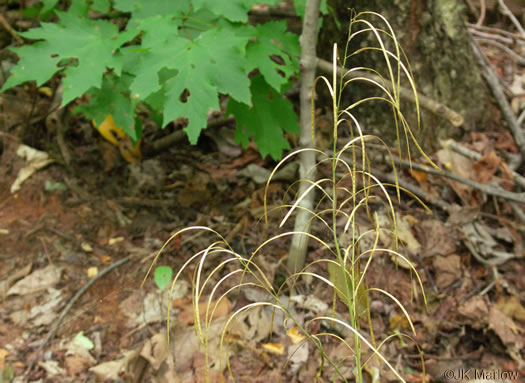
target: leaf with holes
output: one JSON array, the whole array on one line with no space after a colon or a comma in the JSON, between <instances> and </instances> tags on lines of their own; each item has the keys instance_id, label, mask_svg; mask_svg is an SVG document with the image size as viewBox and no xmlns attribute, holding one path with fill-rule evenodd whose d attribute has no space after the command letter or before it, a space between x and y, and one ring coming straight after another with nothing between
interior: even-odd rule
<instances>
[{"instance_id":1,"label":"leaf with holes","mask_svg":"<svg viewBox=\"0 0 525 383\"><path fill-rule=\"evenodd\" d=\"M206 127L208 112L212 109L219 110L219 93L228 94L239 102L250 104L250 95L244 51L247 40L244 36L236 33L236 27L227 23L204 32L194 41L179 35L177 28L159 29L159 22L163 17L158 16L153 19L144 20L140 26L144 33L143 47L147 49L130 71L135 77L130 87L132 98L143 99L162 89L165 95L165 102L163 106L164 118L163 126L180 117L186 117L189 121L186 131L192 144L196 143L202 129ZM160 84L158 72L163 69L174 70L175 75Z\"/></svg>"},{"instance_id":2,"label":"leaf with holes","mask_svg":"<svg viewBox=\"0 0 525 383\"><path fill-rule=\"evenodd\" d=\"M241 122L248 116L253 116L252 97L257 97L265 112L257 116L262 119L283 113L281 120L294 120L287 131L296 131L296 117L291 118L291 108L279 93L298 70L299 45L297 36L288 32L284 21L254 26L248 23L248 13L259 0L233 0L226 2L211 0L180 1L162 0L148 3L138 0L73 0L67 12L54 11L60 20L56 23L42 23L40 27L21 33L25 38L37 40L34 44L13 49L21 58L1 91L28 81L36 81L39 87L58 72L63 72L63 105L84 94L87 103L75 109L98 125L109 115L113 115L116 126L121 126L134 142L138 142L142 134L136 109L151 111L150 117L163 127L182 117L189 121L185 129L191 144L195 144L202 130L206 128L210 110L220 110L219 97L225 95L230 96L232 108ZM252 136L264 155L270 154L276 159L288 145L282 136L283 129L272 119L253 124L247 129L237 129L237 140L246 144ZM111 4L116 11L129 13L130 17L124 30L120 31L116 21L90 19L88 10L105 12ZM274 102L263 101L257 91L260 84L269 84ZM53 0L44 0L44 9L52 9L57 2ZM261 81L255 79L250 90L250 76L259 70ZM281 0L268 0L267 4L277 4Z\"/></svg>"},{"instance_id":3,"label":"leaf with holes","mask_svg":"<svg viewBox=\"0 0 525 383\"><path fill-rule=\"evenodd\" d=\"M277 160L282 157L282 150L290 148L288 141L283 136L283 132L298 134L300 130L298 122L298 117L294 111L291 102L289 101L267 84L261 75L255 75L251 81L251 90L253 99L253 107L249 107L232 99L229 103L226 114L232 113L236 116L237 122L237 130L235 136L236 143L241 143L245 148L249 143L249 137L253 137L263 158L269 154L273 159Z\"/></svg>"},{"instance_id":4,"label":"leaf with holes","mask_svg":"<svg viewBox=\"0 0 525 383\"><path fill-rule=\"evenodd\" d=\"M132 79L129 75L124 74L120 77L114 76L105 76L101 88L91 88L88 93L89 95L89 103L79 106L75 109L75 113L81 113L87 118L94 121L98 127L107 117L108 115L112 115L114 119L115 125L121 127L128 136L135 142L140 138L140 134L139 125L135 123L134 113L135 105L126 94Z\"/></svg>"},{"instance_id":5,"label":"leaf with holes","mask_svg":"<svg viewBox=\"0 0 525 383\"><path fill-rule=\"evenodd\" d=\"M56 11L61 21L57 24L43 22L41 26L20 34L25 38L37 40L41 40L32 45L13 49L21 58L11 75L0 91L2 91L27 81L36 81L38 86L49 80L55 73L63 69L65 76L64 80L63 105L67 104L74 99L81 96L92 87L100 87L103 75L107 68L113 68L119 64L114 59L115 50L135 36L136 32L119 33L117 26L108 21L102 20L91 20L86 17L80 17L71 12L66 13Z\"/></svg>"},{"instance_id":6,"label":"leaf with holes","mask_svg":"<svg viewBox=\"0 0 525 383\"><path fill-rule=\"evenodd\" d=\"M281 87L288 82L288 78L299 71L299 63L300 49L298 36L287 32L286 21L277 21L275 22L270 22L253 27L250 34L256 38L248 44L246 51L246 59L248 63L248 70L250 71L257 68L264 77L265 81L277 91L281 91Z\"/></svg>"}]
</instances>

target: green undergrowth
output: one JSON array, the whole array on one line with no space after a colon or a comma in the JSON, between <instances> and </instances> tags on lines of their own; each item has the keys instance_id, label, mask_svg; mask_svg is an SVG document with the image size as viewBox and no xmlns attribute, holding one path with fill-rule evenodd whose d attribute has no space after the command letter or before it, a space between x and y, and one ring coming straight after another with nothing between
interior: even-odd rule
<instances>
[{"instance_id":1,"label":"green undergrowth","mask_svg":"<svg viewBox=\"0 0 525 383\"><path fill-rule=\"evenodd\" d=\"M263 158L268 155L277 160L281 159L283 150L291 149L284 133L298 134L299 127L292 103L283 95L299 72L300 46L298 36L287 31L286 19L257 24L249 23L249 13L259 0L218 1L214 0L157 0L152 2L132 0L72 0L68 2L45 0L25 9L25 14L40 17L40 26L18 34L27 41L23 46L10 48L20 58L0 92L27 82L35 82L37 87L43 86L55 75L60 74L63 86L61 105L65 106L77 100L74 110L99 126L110 114L118 126L137 144L143 136L142 117L146 114L162 128L176 120L184 119L186 133L191 144L195 144L207 125L208 115L211 110L233 114L237 123L236 142L246 147L253 138ZM303 17L305 0L295 0L296 13ZM277 6L282 0L265 0L266 5ZM221 100L226 100L228 105L221 105ZM64 11L63 4L71 4ZM326 1L322 9L327 12Z\"/></svg>"},{"instance_id":2,"label":"green undergrowth","mask_svg":"<svg viewBox=\"0 0 525 383\"><path fill-rule=\"evenodd\" d=\"M398 298L387 291L368 285L367 274L377 257L386 257L403 266L397 272L410 274L416 287L412 294L426 305L426 300L421 279L397 238L396 210L393 199L400 199L401 192L411 194L397 184L384 184L374 175L368 143L386 145L380 137L366 134L355 114L361 104L368 102L384 102L391 106L398 137L398 150L401 150L401 140L414 144L421 153L429 161L417 144L400 107L399 88L402 79L408 82L418 100L409 65L387 20L377 13L365 12L351 16L348 43L358 35L366 33L374 35L378 46L365 47L353 52L344 51L340 56L336 45L333 54L334 69L332 78L318 77L314 88L322 84L328 88L332 99L333 119L333 152L329 154L315 149L303 148L288 155L276 166L266 185L267 190L276 171L305 150L314 150L318 158L317 166L329 175L314 182L299 180L284 192L283 200L291 194L293 200L276 208L282 217L278 223L268 218L267 194L264 199L266 230L274 234L262 243L249 255L242 255L235 251L219 233L208 227L187 227L175 233L159 252L175 237L194 231L205 231L218 238L208 246L190 257L176 273L172 286L190 269L193 276L193 304L196 330L206 354L206 369L208 379L209 345L212 340L208 337L217 300L229 299L234 302L242 288L261 289L270 299L235 307L222 329L219 354L228 356L228 340L236 321L247 311L263 307L270 307L275 319L281 311L286 321L274 324L289 330L294 327L304 338L303 345L309 344L318 350L320 357L317 368L319 377L329 367L335 381L347 381L343 376L343 364L350 363L353 367L356 382L365 382L365 373L370 375L371 381L378 382L382 379L372 373L371 360L375 358L392 370L398 379L404 382L402 373L397 371L381 351L386 343L393 342L399 347L406 342L414 342L415 329L409 314ZM264 265L259 262L262 256L266 262L278 262L270 255L272 243L288 240L296 233L284 229L297 210L301 208L300 202L309 193L315 193L315 208L311 213L312 233L302 232L323 255L314 259L298 272L289 274L279 286L265 274ZM373 334L370 296L392 302L406 319L411 333ZM290 305L291 297L301 292L319 291L319 283L331 291L331 308L305 320L295 314ZM349 72L364 71L381 76L381 83L359 76L348 80L336 74L336 63L345 68L358 60L358 55L381 52L387 68L385 75L371 68L353 67ZM350 90L365 82L378 88L378 95L344 107L339 104L344 89ZM347 353L336 360L330 357L326 349L329 338L335 338L345 346ZM303 195L294 195L299 182L311 182ZM385 235L391 238L391 246L387 248L381 245ZM380 214L388 216L388 225L381 224ZM204 314L199 303L204 299L207 303ZM333 328L345 328L346 338ZM226 363L232 378L234 374L226 356ZM283 372L293 356L289 357L282 367ZM341 147L337 146L344 136L347 142ZM316 107L312 100L312 116Z\"/></svg>"}]
</instances>

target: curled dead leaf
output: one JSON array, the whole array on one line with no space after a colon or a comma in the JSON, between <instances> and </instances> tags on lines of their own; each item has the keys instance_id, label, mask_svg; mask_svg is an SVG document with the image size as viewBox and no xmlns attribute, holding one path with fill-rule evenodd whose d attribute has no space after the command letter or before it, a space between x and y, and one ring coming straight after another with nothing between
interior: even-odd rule
<instances>
[{"instance_id":1,"label":"curled dead leaf","mask_svg":"<svg viewBox=\"0 0 525 383\"><path fill-rule=\"evenodd\" d=\"M284 355L285 350L285 346L283 344L267 343L266 343L261 345L264 350L270 353L277 355Z\"/></svg>"},{"instance_id":2,"label":"curled dead leaf","mask_svg":"<svg viewBox=\"0 0 525 383\"><path fill-rule=\"evenodd\" d=\"M297 344L302 342L303 340L304 342L305 337L300 331L297 327L290 328L292 329L287 330L287 334L292 344Z\"/></svg>"}]
</instances>

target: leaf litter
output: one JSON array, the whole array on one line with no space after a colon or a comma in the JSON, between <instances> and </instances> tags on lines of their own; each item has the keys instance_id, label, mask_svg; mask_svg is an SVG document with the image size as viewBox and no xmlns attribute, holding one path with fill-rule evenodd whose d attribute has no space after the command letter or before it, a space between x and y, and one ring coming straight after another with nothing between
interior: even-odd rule
<instances>
[{"instance_id":1,"label":"leaf litter","mask_svg":"<svg viewBox=\"0 0 525 383\"><path fill-rule=\"evenodd\" d=\"M64 170L50 164L37 170L21 187L15 199L9 189L17 174L6 166L8 147L0 162L7 170L0 184L0 201L10 201L0 209L3 248L0 252L0 370L12 371L18 381L83 381L95 375L99 380L133 379L139 376L161 382L194 381L204 378L204 357L202 345L193 328L194 317L190 299L192 272L184 276L184 283L174 286L175 296L169 297L170 284L161 292L151 278L141 290L139 285L154 254L176 229L193 224L235 231L230 241L236 250L248 253L268 234L257 222L261 212L260 179L272 165L259 159L250 148L240 151L231 148L232 130L226 143L210 136L218 151L205 146L190 149L200 154L196 162L185 146L173 149L183 155L161 154L155 163L132 167L126 176L113 172L110 180L96 165L98 159L83 141L78 143L84 186L89 199L80 198L74 190L45 190L45 181L66 179ZM422 306L421 297L413 296L411 275L398 260L387 257L369 270L369 285L391 291L410 310L432 379L440 379L445 368L473 366L523 371L525 318L522 293L525 289L522 238L523 226L513 223L507 202L498 199L493 208L472 188L431 176L413 175L420 187L435 191L453 207L447 216L438 212L431 218L402 200L398 216L400 240L411 260L416 260L429 296L428 312ZM272 381L278 376L310 382L318 375L319 352L305 343L295 327L284 327L284 317L263 307L246 311L231 327L228 343L229 355L239 377L255 381ZM514 187L513 176L500 151L516 152L508 135L474 134L466 145L480 152L480 159L470 160L445 146L437 155L443 165L454 174L483 183L496 183L507 189ZM217 378L225 372L226 360L219 352L219 338L227 316L247 302L269 302L269 297L248 289L234 298L211 303L218 306L209 331L212 377ZM123 256L131 254L134 261L102 278L80 299L62 325L58 334L40 355L37 346L72 295L87 281L89 268L103 269ZM313 315L328 314L334 297L311 281L298 286L299 294L281 297L304 325ZM388 330L407 327L394 304L383 296L371 294L372 321L368 324L380 340ZM208 245L207 238L187 235L169 245L159 264L171 266L175 272L191 254ZM422 374L414 362L417 351L411 343L397 340L385 346L383 352L406 372L407 381L419 382ZM283 241L264 254L265 268L272 282L282 277L281 258L288 249ZM121 204L120 199L129 196L179 202L176 207ZM326 352L338 361L352 352L340 343L325 341ZM371 379L379 374L384 382L395 380L383 366L372 358L367 373ZM327 332L331 331L349 341L351 336L326 321L317 325ZM348 379L353 378L352 364L342 361L341 372ZM168 307L172 312L170 345L165 334ZM112 158L111 169L123 168L120 157ZM310 248L312 260L319 259L318 248ZM146 210L154 219L143 225ZM287 175L278 188L287 187L290 181ZM155 179L146 180L143 175L152 175L155 168ZM324 370L323 379L330 378L330 369ZM385 236L380 246L390 246Z\"/></svg>"}]
</instances>

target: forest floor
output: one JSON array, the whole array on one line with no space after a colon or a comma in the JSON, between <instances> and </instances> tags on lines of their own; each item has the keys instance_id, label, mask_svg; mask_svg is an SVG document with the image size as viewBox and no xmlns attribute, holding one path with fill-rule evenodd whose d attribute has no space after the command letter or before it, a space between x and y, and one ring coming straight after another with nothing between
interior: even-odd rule
<instances>
[{"instance_id":1,"label":"forest floor","mask_svg":"<svg viewBox=\"0 0 525 383\"><path fill-rule=\"evenodd\" d=\"M74 155L69 166L56 161L37 171L13 194L9 190L26 162L16 154L21 144L15 135L4 134L1 160L0 197L0 381L80 382L85 381L204 382L204 351L194 330L191 284L197 262L183 272L171 298L157 286L151 273L141 288L141 283L159 250L175 231L190 226L207 226L222 234L239 254L249 255L266 239L283 231L277 227L284 213L272 214L267 227L261 219L265 184L254 173L256 166L273 167L251 148L241 150L206 133L195 148L183 142L141 163L127 164L116 149L94 135L90 125L77 119L65 138ZM377 345L392 333L409 333L421 348L425 363L425 377L417 348L411 339L395 336L379 350L408 382L437 381L460 381L482 377L495 381L524 381L525 265L522 240L525 227L515 219L507 200L485 198L479 191L437 176L418 174L404 170L399 173L404 182L415 184L451 207L448 212L434 206L432 215L409 198L393 199L397 213L399 236L422 279L427 301L426 308L412 272L397 265L386 253L376 255L367 273L367 286L387 290L406 307L416 330L415 336L396 303L375 292L370 293L371 321L361 318L362 333L370 334L370 323ZM235 381L331 381L335 368L323 362L319 352L311 343L298 348L290 334L283 330L283 318L262 306L256 306L233 325L224 352L218 343L227 317L249 303L270 301L262 291L249 286L231 294L217 306L213 325L209 327L211 379L218 382L218 375L229 376L224 362L228 355ZM316 316L332 314L333 293L318 279L301 278L291 297L289 288L279 294L289 301L289 309L304 323ZM218 240L209 232L189 231L172 240L155 262L177 271L191 256ZM282 236L253 257L273 286L280 286L288 274L285 265L290 238ZM321 338L326 356L340 362L340 375L353 380L352 352L334 337ZM76 300L52 336L48 337L68 302L94 276L122 260L126 261L101 277ZM483 176L499 181L496 169L488 176L487 163L462 158L460 162L474 180ZM352 333L326 323L313 321L308 330L314 333L333 333L353 344ZM379 382L397 381L385 364L371 357L364 375L379 374ZM492 154L499 144L495 134L477 133L477 141L464 144ZM281 181L272 183L267 196L270 207L278 206L291 182ZM308 262L327 257L321 246L313 241L309 246ZM217 255L206 261L203 274L210 273L224 259ZM211 277L211 286L204 295L232 268L228 265ZM330 242L330 234L319 225L313 225L313 233ZM166 340L167 305L171 305L170 344ZM58 146L52 143L46 149L56 158L60 158ZM326 265L316 263L312 270L326 276ZM234 130L227 126L220 128L221 137L228 137ZM223 283L217 295L236 284L237 280ZM363 345L363 361L372 355ZM442 151L433 156L437 161L445 155Z\"/></svg>"},{"instance_id":2,"label":"forest floor","mask_svg":"<svg viewBox=\"0 0 525 383\"><path fill-rule=\"evenodd\" d=\"M348 311L322 279L304 275L291 288L287 266L290 236L280 235L293 229L293 216L282 229L279 225L294 194L297 164L291 166L266 188L266 179L275 162L262 159L254 147L241 149L233 143L234 128L230 121L205 131L195 147L182 140L133 164L125 161L118 148L105 141L88 122L66 112L54 124L48 119L53 97L41 89L17 87L0 99L0 382L204 382L208 373L210 381L263 382L310 382L355 381L354 336L348 329L320 317L332 317L348 323ZM510 171L506 160L519 151L502 120L500 127L480 128L457 142L447 141L429 157L458 178L475 182L470 186L416 167L399 169L399 183L415 192L433 211L429 211L403 191L398 199L395 189L390 188L401 252L412 262L423 287L424 295L414 271L382 249L361 258L362 269L371 260L366 272L367 298L370 317L360 316L359 327L363 336L407 382L525 382L525 227L523 207L524 178ZM242 289L233 288L241 282L236 262L221 263L235 256L230 253L212 251L197 258L184 269L171 289L166 286L193 255L218 244L219 236L203 227L219 232L234 252L252 259L296 323L270 307L275 301L246 273ZM364 377L368 383L400 381L388 366L363 345ZM308 271L329 278L325 259L335 259L320 242L311 240L307 255ZM384 161L384 152L374 150L372 172L387 183L392 171ZM181 128L174 123L162 132L145 122L145 144ZM333 249L335 241L328 228L315 221L311 232ZM387 227L393 216L371 197L369 207ZM359 209L356 220L360 233L375 229L364 209ZM191 303L197 274L205 285L199 302ZM206 333L208 356L194 328L196 319ZM394 248L392 238L382 234L376 239L380 249ZM358 246L363 253L371 249L376 238L363 237ZM296 327L300 325L319 338L306 341ZM18 183L21 169L35 171L24 183ZM352 186L347 177L339 185L342 197ZM457 145L475 152L474 158L457 153ZM408 311L409 322L397 303L379 290L387 291ZM347 221L342 213L334 226L342 232ZM265 196L271 213L267 224L263 220ZM322 164L319 177L330 177L330 167ZM207 320L206 309L211 300L214 321ZM348 237L340 236L340 244L348 249ZM424 165L426 161L413 156L414 165ZM173 235L186 227L201 227L177 235ZM525 84L523 68L515 74ZM525 102L522 84L518 104ZM489 191L504 190L504 198ZM319 211L330 207L320 202ZM279 236L261 248L267 239ZM486 185L488 193L475 185Z\"/></svg>"}]
</instances>

